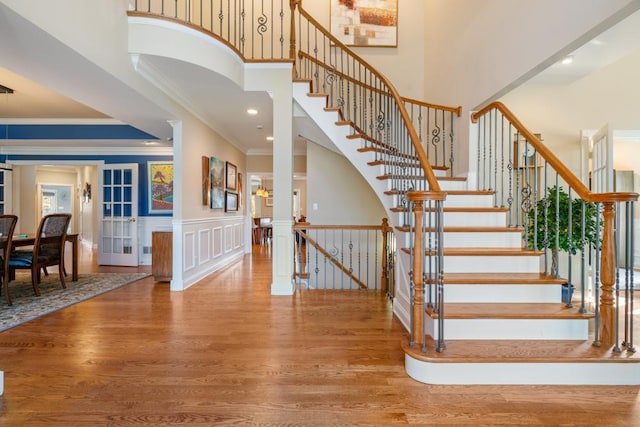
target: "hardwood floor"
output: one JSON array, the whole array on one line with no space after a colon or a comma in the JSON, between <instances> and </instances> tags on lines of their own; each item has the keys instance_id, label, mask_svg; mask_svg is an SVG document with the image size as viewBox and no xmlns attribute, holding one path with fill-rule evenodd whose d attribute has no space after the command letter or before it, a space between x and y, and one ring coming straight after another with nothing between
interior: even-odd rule
<instances>
[{"instance_id":1,"label":"hardwood floor","mask_svg":"<svg viewBox=\"0 0 640 427\"><path fill-rule=\"evenodd\" d=\"M429 386L413 381L404 372L402 344L403 328L392 315L390 303L377 295L358 292L299 291L292 297L270 296L270 248L257 246L254 254L180 293L170 292L168 283L155 283L151 277L51 314L0 334L0 367L5 373L5 392L1 399L0 426L140 426L184 425L197 426L226 425L244 426L413 425L523 425L640 426L640 387L496 386ZM98 268L89 253L83 253L81 270L117 271L123 268Z\"/></svg>"}]
</instances>

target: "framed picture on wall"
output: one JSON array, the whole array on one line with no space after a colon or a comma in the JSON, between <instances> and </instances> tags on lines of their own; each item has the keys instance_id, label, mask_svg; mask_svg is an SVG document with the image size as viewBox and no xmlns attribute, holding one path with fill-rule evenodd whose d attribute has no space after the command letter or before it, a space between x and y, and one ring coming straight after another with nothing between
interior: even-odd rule
<instances>
[{"instance_id":1,"label":"framed picture on wall","mask_svg":"<svg viewBox=\"0 0 640 427\"><path fill-rule=\"evenodd\" d=\"M209 165L210 171L210 183L211 187L210 192L210 209L223 209L225 201L224 185L225 179L225 162L215 157L210 157Z\"/></svg>"},{"instance_id":2,"label":"framed picture on wall","mask_svg":"<svg viewBox=\"0 0 640 427\"><path fill-rule=\"evenodd\" d=\"M330 0L330 33L347 46L362 47L397 47L398 21L398 0Z\"/></svg>"},{"instance_id":3,"label":"framed picture on wall","mask_svg":"<svg viewBox=\"0 0 640 427\"><path fill-rule=\"evenodd\" d=\"M226 188L230 190L237 190L237 167L233 164L227 161L226 164Z\"/></svg>"},{"instance_id":4,"label":"framed picture on wall","mask_svg":"<svg viewBox=\"0 0 640 427\"><path fill-rule=\"evenodd\" d=\"M202 203L205 207L210 205L210 172L209 174L210 169L209 162L210 160L208 156L202 156Z\"/></svg>"},{"instance_id":5,"label":"framed picture on wall","mask_svg":"<svg viewBox=\"0 0 640 427\"><path fill-rule=\"evenodd\" d=\"M238 211L238 193L233 192L229 191L226 191L225 198L225 211L227 212L231 212Z\"/></svg>"},{"instance_id":6,"label":"framed picture on wall","mask_svg":"<svg viewBox=\"0 0 640 427\"><path fill-rule=\"evenodd\" d=\"M241 207L243 203L242 201L243 199L243 178L242 173L238 173L237 176L237 182L238 202L238 206Z\"/></svg>"},{"instance_id":7,"label":"framed picture on wall","mask_svg":"<svg viewBox=\"0 0 640 427\"><path fill-rule=\"evenodd\" d=\"M147 165L148 169L148 199L149 213L171 213L173 206L173 161L149 161Z\"/></svg>"},{"instance_id":8,"label":"framed picture on wall","mask_svg":"<svg viewBox=\"0 0 640 427\"><path fill-rule=\"evenodd\" d=\"M265 197L265 206L272 207L273 205L273 192L271 189L268 193L267 197Z\"/></svg>"}]
</instances>

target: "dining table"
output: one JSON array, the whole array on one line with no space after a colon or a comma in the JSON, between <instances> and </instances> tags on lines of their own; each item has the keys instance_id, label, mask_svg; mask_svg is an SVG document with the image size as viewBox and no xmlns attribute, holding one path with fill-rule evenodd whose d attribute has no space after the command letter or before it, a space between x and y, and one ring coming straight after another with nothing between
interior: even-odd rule
<instances>
[{"instance_id":1,"label":"dining table","mask_svg":"<svg viewBox=\"0 0 640 427\"><path fill-rule=\"evenodd\" d=\"M79 242L79 235L76 233L70 233L66 235L66 241L71 243L72 247L72 281L78 281L78 258L79 250L78 246ZM21 234L19 235L15 235L12 239L12 247L20 247L31 246L35 244L36 237L35 235Z\"/></svg>"}]
</instances>

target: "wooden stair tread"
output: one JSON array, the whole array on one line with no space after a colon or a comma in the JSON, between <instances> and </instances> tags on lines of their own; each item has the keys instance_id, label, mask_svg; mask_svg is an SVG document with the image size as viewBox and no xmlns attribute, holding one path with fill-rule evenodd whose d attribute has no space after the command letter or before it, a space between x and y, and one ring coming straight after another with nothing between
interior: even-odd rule
<instances>
[{"instance_id":1,"label":"wooden stair tread","mask_svg":"<svg viewBox=\"0 0 640 427\"><path fill-rule=\"evenodd\" d=\"M386 180L394 178L397 179L423 179L425 175L396 175L386 174L375 177L379 180ZM462 182L466 181L466 177L439 176L436 176L436 179L440 181L457 181Z\"/></svg>"},{"instance_id":2,"label":"wooden stair tread","mask_svg":"<svg viewBox=\"0 0 640 427\"><path fill-rule=\"evenodd\" d=\"M447 303L445 309L445 319L521 319L525 320L536 319L589 319L594 317L594 313L580 313L577 306L569 308L563 303ZM437 313L428 308L426 312L434 318L438 317Z\"/></svg>"},{"instance_id":3,"label":"wooden stair tread","mask_svg":"<svg viewBox=\"0 0 640 427\"><path fill-rule=\"evenodd\" d=\"M549 275L542 273L444 273L444 284L458 284L473 285L494 284L517 285L544 284L561 284L566 282L566 278L555 278L555 276Z\"/></svg>"},{"instance_id":4,"label":"wooden stair tread","mask_svg":"<svg viewBox=\"0 0 640 427\"><path fill-rule=\"evenodd\" d=\"M401 342L403 350L417 360L438 363L640 363L640 352L633 353L624 350L620 353L614 352L613 348L595 347L590 340L554 340L550 341L540 340L445 340L446 350L441 353L434 351L436 344L431 337L427 337L428 353L422 353L420 345L409 346L406 339Z\"/></svg>"},{"instance_id":5,"label":"wooden stair tread","mask_svg":"<svg viewBox=\"0 0 640 427\"><path fill-rule=\"evenodd\" d=\"M516 247L467 247L457 248L445 247L443 250L443 256L538 256L544 255L544 252L524 248ZM402 247L402 251L409 254L411 249Z\"/></svg>"},{"instance_id":6,"label":"wooden stair tread","mask_svg":"<svg viewBox=\"0 0 640 427\"><path fill-rule=\"evenodd\" d=\"M490 190L449 190L445 191L447 195L494 195L496 191Z\"/></svg>"},{"instance_id":7,"label":"wooden stair tread","mask_svg":"<svg viewBox=\"0 0 640 427\"><path fill-rule=\"evenodd\" d=\"M508 232L513 232L522 233L525 229L522 227L495 227L489 226L467 227L447 227L446 225L443 229L444 232L460 232L464 233L487 232L495 233ZM396 229L403 232L409 232L409 226L397 226ZM425 229L425 231L434 231L433 227L432 229Z\"/></svg>"},{"instance_id":8,"label":"wooden stair tread","mask_svg":"<svg viewBox=\"0 0 640 427\"><path fill-rule=\"evenodd\" d=\"M503 256L539 256L545 253L542 251L533 250L520 247L467 247L456 248L454 247L444 247L444 255L456 255L475 256L473 255L482 256L488 255Z\"/></svg>"},{"instance_id":9,"label":"wooden stair tread","mask_svg":"<svg viewBox=\"0 0 640 427\"><path fill-rule=\"evenodd\" d=\"M460 190L447 190L443 192L445 192L447 196L452 195L467 195L471 196L482 195L492 195L495 193L492 191ZM404 194L408 192L395 189L391 190L384 191L384 195L393 195ZM447 167L432 167L433 170L442 170Z\"/></svg>"},{"instance_id":10,"label":"wooden stair tread","mask_svg":"<svg viewBox=\"0 0 640 427\"><path fill-rule=\"evenodd\" d=\"M382 159L371 161L367 163L370 166L389 165L420 168L422 166L418 161L417 157L408 157L397 155L399 160L382 160ZM441 166L431 165L431 170L447 171L450 169L446 166Z\"/></svg>"},{"instance_id":11,"label":"wooden stair tread","mask_svg":"<svg viewBox=\"0 0 640 427\"><path fill-rule=\"evenodd\" d=\"M444 212L461 212L472 213L474 212L479 213L502 212L508 212L510 208L502 207L446 207L446 205L443 209ZM406 212L407 208L405 207L395 207L390 209L393 212ZM435 209L426 209L426 211L432 211Z\"/></svg>"}]
</instances>

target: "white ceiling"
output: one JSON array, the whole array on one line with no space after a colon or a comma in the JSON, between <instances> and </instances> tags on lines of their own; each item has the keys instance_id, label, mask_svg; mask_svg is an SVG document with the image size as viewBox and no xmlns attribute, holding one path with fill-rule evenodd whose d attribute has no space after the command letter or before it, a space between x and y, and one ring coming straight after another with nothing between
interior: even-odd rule
<instances>
[{"instance_id":1,"label":"white ceiling","mask_svg":"<svg viewBox=\"0 0 640 427\"><path fill-rule=\"evenodd\" d=\"M247 154L264 154L272 152L272 143L265 138L272 135L272 104L268 93L245 92L221 76L194 65L162 58L145 58L155 71L171 82L173 92L181 104ZM7 69L0 67L0 84L12 88L15 92L11 94L0 94L0 121L61 119L74 120L104 120L114 116L97 111ZM533 78L528 83L568 84L599 68L611 63L640 48L640 13L635 13L612 28L573 52L574 62L568 66L554 64ZM296 119L294 126L295 153L305 152L305 140L298 135L303 135L312 140L325 144L325 138L313 124L303 119ZM143 145L143 141L120 141L113 144L130 145ZM170 146L171 142L167 135L162 135L160 145ZM256 108L260 113L252 117L246 113L248 108ZM61 144L72 145L71 141L57 141ZM93 143L104 145L104 140ZM5 139L0 144L8 144ZM109 91L102 91L105 96Z\"/></svg>"},{"instance_id":2,"label":"white ceiling","mask_svg":"<svg viewBox=\"0 0 640 427\"><path fill-rule=\"evenodd\" d=\"M570 64L555 63L525 83L530 84L559 84L564 85L569 84L597 70L615 62L640 49L640 12L636 12L569 54L573 60Z\"/></svg>"}]
</instances>

